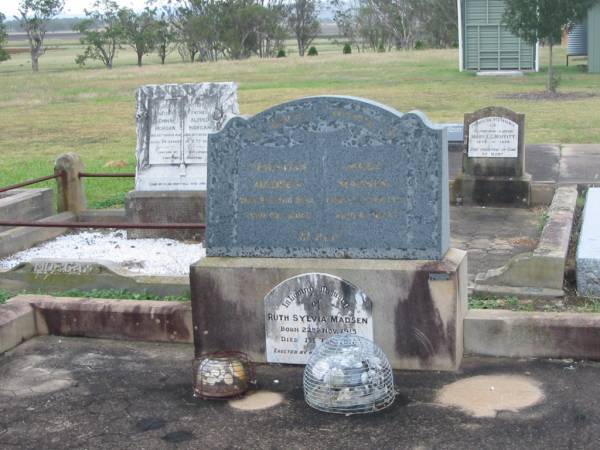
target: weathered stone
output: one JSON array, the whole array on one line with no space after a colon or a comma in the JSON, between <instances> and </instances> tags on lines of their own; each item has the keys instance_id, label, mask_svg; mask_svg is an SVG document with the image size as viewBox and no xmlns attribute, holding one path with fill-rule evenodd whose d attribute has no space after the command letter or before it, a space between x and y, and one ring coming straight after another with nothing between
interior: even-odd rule
<instances>
[{"instance_id":1,"label":"weathered stone","mask_svg":"<svg viewBox=\"0 0 600 450\"><path fill-rule=\"evenodd\" d=\"M467 267L466 252L450 248L443 260L434 261L273 258L231 258L207 257L191 266L192 310L194 325L195 354L233 348L246 352L253 361L267 362L264 297L278 284L293 277L310 272L330 274L355 285L372 301L373 340L384 352L395 369L455 370L460 364L462 357L462 323L467 310Z\"/></svg>"},{"instance_id":2,"label":"weathered stone","mask_svg":"<svg viewBox=\"0 0 600 450\"><path fill-rule=\"evenodd\" d=\"M72 289L83 290L106 289L120 289L138 293L151 293L155 295L184 295L189 293L189 277L182 276L137 275L112 262L100 259L92 260L44 259L39 258L23 263L8 271L0 272L0 288L12 291L21 291L26 290L33 291L42 290L46 292L59 292Z\"/></svg>"},{"instance_id":3,"label":"weathered stone","mask_svg":"<svg viewBox=\"0 0 600 450\"><path fill-rule=\"evenodd\" d=\"M314 348L323 341L334 334L349 333L373 340L372 302L359 288L338 277L322 273L306 273L284 281L271 290L264 299L265 311L266 355L267 362L297 364L306 364Z\"/></svg>"},{"instance_id":4,"label":"weathered stone","mask_svg":"<svg viewBox=\"0 0 600 450\"><path fill-rule=\"evenodd\" d=\"M206 191L165 191L161 192L131 191L127 195L125 203L126 216L128 223L196 223L201 224L205 222ZM204 237L204 229L197 228L186 230L160 229L131 229L127 231L128 238L165 238L202 241Z\"/></svg>"},{"instance_id":5,"label":"weathered stone","mask_svg":"<svg viewBox=\"0 0 600 450\"><path fill-rule=\"evenodd\" d=\"M449 246L447 139L445 128L432 125L421 112L403 114L379 104L351 97L311 97L276 106L249 119L235 118L220 132L209 136L208 162L207 255L214 256L314 257L397 259L442 259Z\"/></svg>"},{"instance_id":6,"label":"weathered stone","mask_svg":"<svg viewBox=\"0 0 600 450\"><path fill-rule=\"evenodd\" d=\"M0 306L0 354L4 353L28 339L37 335L37 331L33 307L27 303L8 303Z\"/></svg>"},{"instance_id":7,"label":"weathered stone","mask_svg":"<svg viewBox=\"0 0 600 450\"><path fill-rule=\"evenodd\" d=\"M54 211L54 199L53 190L49 188L41 189L16 189L6 192L0 194L0 220L26 220L36 220L47 217L52 215ZM0 233L9 229L9 227L0 227Z\"/></svg>"},{"instance_id":8,"label":"weathered stone","mask_svg":"<svg viewBox=\"0 0 600 450\"><path fill-rule=\"evenodd\" d=\"M464 123L464 140L465 150L463 156L463 172L467 175L480 177L521 177L525 172L524 164L525 160L524 144L525 116L502 107L487 107L472 113L465 114Z\"/></svg>"},{"instance_id":9,"label":"weathered stone","mask_svg":"<svg viewBox=\"0 0 600 450\"><path fill-rule=\"evenodd\" d=\"M136 300L94 299L70 297L56 297L45 295L19 295L8 301L6 305L0 305L0 337L5 336L11 341L0 340L0 352L10 344L18 345L17 339L25 340L37 335L82 336L86 337L166 342L177 342L190 343L192 339L192 322L189 302L179 302Z\"/></svg>"},{"instance_id":10,"label":"weathered stone","mask_svg":"<svg viewBox=\"0 0 600 450\"><path fill-rule=\"evenodd\" d=\"M35 227L14 227L0 233L0 258L2 258L23 250L28 249L38 244L64 234L67 230L66 228L50 227L45 228ZM41 222L63 222L76 221L77 217L73 212L64 212L59 214L54 215L38 220Z\"/></svg>"},{"instance_id":11,"label":"weathered stone","mask_svg":"<svg viewBox=\"0 0 600 450\"><path fill-rule=\"evenodd\" d=\"M235 83L201 83L203 84L161 85L148 85L140 87L136 92L137 106L137 158L136 191L206 191L206 155L207 137L209 133L219 130L228 119L239 114L237 100L237 87Z\"/></svg>"},{"instance_id":12,"label":"weathered stone","mask_svg":"<svg viewBox=\"0 0 600 450\"><path fill-rule=\"evenodd\" d=\"M577 259L576 263L577 267L577 288L580 295L597 297L600 296L600 188L590 188L587 193L577 251Z\"/></svg>"},{"instance_id":13,"label":"weathered stone","mask_svg":"<svg viewBox=\"0 0 600 450\"><path fill-rule=\"evenodd\" d=\"M58 179L57 206L57 210L59 213L68 211L77 214L86 209L86 198L83 181L79 174L84 171L84 166L79 155L72 153L67 153L62 155L56 160L54 171L56 175L61 175Z\"/></svg>"},{"instance_id":14,"label":"weathered stone","mask_svg":"<svg viewBox=\"0 0 600 450\"><path fill-rule=\"evenodd\" d=\"M495 294L553 296L563 296L564 274L576 204L577 194L577 186L562 186L557 189L552 203L547 214L547 219L538 244L533 252L521 254L513 257L505 266L476 275L474 291L483 294Z\"/></svg>"},{"instance_id":15,"label":"weathered stone","mask_svg":"<svg viewBox=\"0 0 600 450\"><path fill-rule=\"evenodd\" d=\"M524 144L525 116L502 107L487 107L472 113L465 114L464 128L463 173L456 178L453 186L452 201L461 204L469 205L492 206L508 205L517 206L529 206L531 197L531 176L525 172L525 148Z\"/></svg>"},{"instance_id":16,"label":"weathered stone","mask_svg":"<svg viewBox=\"0 0 600 450\"><path fill-rule=\"evenodd\" d=\"M600 359L600 354L600 314L558 312L519 312L503 310L470 310L464 321L465 352L469 353L501 357L526 358L555 358Z\"/></svg>"}]
</instances>

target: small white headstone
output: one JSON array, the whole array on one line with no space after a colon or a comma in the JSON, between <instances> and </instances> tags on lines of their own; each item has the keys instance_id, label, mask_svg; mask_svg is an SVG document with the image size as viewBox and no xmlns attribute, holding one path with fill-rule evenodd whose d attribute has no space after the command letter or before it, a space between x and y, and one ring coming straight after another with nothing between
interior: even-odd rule
<instances>
[{"instance_id":1,"label":"small white headstone","mask_svg":"<svg viewBox=\"0 0 600 450\"><path fill-rule=\"evenodd\" d=\"M207 138L209 133L219 131L227 120L239 114L237 99L237 86L234 82L222 83L151 85L141 86L136 92L137 104L137 158L136 191L173 191L206 190L207 164Z\"/></svg>"},{"instance_id":2,"label":"small white headstone","mask_svg":"<svg viewBox=\"0 0 600 450\"><path fill-rule=\"evenodd\" d=\"M372 302L361 290L344 280L335 276L321 273L308 273L288 279L277 286L265 297L265 314L266 354L268 363L306 364L314 348L324 340L336 334L347 333L373 340Z\"/></svg>"},{"instance_id":3,"label":"small white headstone","mask_svg":"<svg viewBox=\"0 0 600 450\"><path fill-rule=\"evenodd\" d=\"M484 117L470 124L469 129L469 136L468 157L501 158L518 158L519 130L518 124L509 119L501 117Z\"/></svg>"}]
</instances>

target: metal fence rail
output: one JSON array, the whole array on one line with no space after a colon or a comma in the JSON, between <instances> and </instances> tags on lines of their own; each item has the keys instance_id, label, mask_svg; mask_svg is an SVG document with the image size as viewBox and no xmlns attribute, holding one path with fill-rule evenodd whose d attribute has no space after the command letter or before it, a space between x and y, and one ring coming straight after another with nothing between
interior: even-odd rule
<instances>
[{"instance_id":1,"label":"metal fence rail","mask_svg":"<svg viewBox=\"0 0 600 450\"><path fill-rule=\"evenodd\" d=\"M24 221L0 221L0 227L29 227L52 228L98 228L141 229L205 229L206 225L202 223L121 223L89 222L46 222Z\"/></svg>"},{"instance_id":2,"label":"metal fence rail","mask_svg":"<svg viewBox=\"0 0 600 450\"><path fill-rule=\"evenodd\" d=\"M28 180L24 182L0 188L0 193L5 192L10 190L35 184L49 180L59 178L64 175L61 173L47 176Z\"/></svg>"},{"instance_id":3,"label":"metal fence rail","mask_svg":"<svg viewBox=\"0 0 600 450\"><path fill-rule=\"evenodd\" d=\"M78 174L79 178L88 177L94 178L107 177L114 177L133 178L135 177L135 173L95 173L81 172Z\"/></svg>"},{"instance_id":4,"label":"metal fence rail","mask_svg":"<svg viewBox=\"0 0 600 450\"><path fill-rule=\"evenodd\" d=\"M202 223L119 223L97 222L50 222L28 221L0 221L0 227L26 227L49 228L67 228L126 229L169 229L176 230L205 229L206 225ZM66 172L61 172L56 174L29 180L24 182L0 188L0 193L14 189L27 186L49 180L63 177ZM135 173L99 173L79 172L77 177L82 178L86 177L95 178L110 178L114 177L131 178L135 177Z\"/></svg>"}]
</instances>

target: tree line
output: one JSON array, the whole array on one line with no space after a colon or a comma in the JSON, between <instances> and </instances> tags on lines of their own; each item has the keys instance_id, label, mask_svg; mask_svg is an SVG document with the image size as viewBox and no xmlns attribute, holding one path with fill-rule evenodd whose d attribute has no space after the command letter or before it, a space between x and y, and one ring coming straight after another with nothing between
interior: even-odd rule
<instances>
[{"instance_id":1,"label":"tree line","mask_svg":"<svg viewBox=\"0 0 600 450\"><path fill-rule=\"evenodd\" d=\"M142 65L144 56L155 51L163 64L168 53L177 52L184 61L216 61L220 59L241 59L255 56L266 58L285 55L284 41L291 37L295 39L299 56L304 56L320 32L319 11L323 5L315 0L171 0L166 4L155 6L154 0L149 0L146 8L140 12L121 6L115 0L97 0L91 9L85 11L86 18L74 20L73 30L80 33L84 50L75 60L81 66L91 59L98 60L108 68L112 68L118 50L128 45L136 52L138 65ZM412 48L424 42L433 47L444 47L455 45L457 40L456 0L328 0L343 41L358 51L386 51L396 48ZM53 22L63 9L65 0L21 0L19 14L15 19L28 35L33 72L38 70L38 60L44 53L43 41ZM0 48L2 48L2 36L0 32ZM0 20L0 31L4 29Z\"/></svg>"}]
</instances>

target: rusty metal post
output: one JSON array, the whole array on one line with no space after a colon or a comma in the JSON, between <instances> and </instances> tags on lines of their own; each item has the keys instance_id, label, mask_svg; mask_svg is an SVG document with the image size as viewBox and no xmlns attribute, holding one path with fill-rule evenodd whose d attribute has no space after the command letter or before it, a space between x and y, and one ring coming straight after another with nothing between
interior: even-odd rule
<instances>
[{"instance_id":1,"label":"rusty metal post","mask_svg":"<svg viewBox=\"0 0 600 450\"><path fill-rule=\"evenodd\" d=\"M57 179L58 189L57 208L59 212L69 211L78 214L86 209L86 200L83 181L78 174L84 170L83 164L78 154L72 153L68 153L60 156L56 161L54 170L55 174L61 176Z\"/></svg>"}]
</instances>

